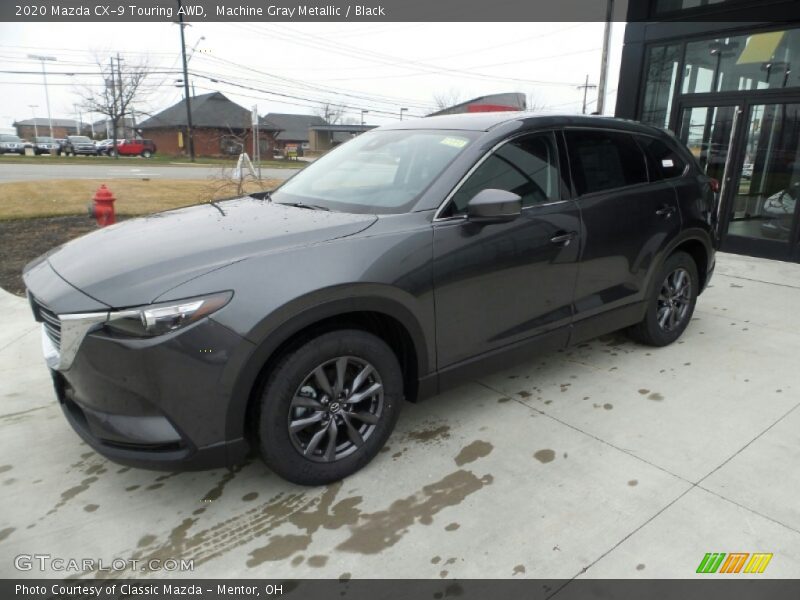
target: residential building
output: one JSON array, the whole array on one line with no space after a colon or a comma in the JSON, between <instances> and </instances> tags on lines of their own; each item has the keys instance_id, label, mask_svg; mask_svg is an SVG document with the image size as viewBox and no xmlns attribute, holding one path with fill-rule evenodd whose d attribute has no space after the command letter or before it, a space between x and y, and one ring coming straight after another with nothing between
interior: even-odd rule
<instances>
[{"instance_id":1,"label":"residential building","mask_svg":"<svg viewBox=\"0 0 800 600\"><path fill-rule=\"evenodd\" d=\"M294 148L301 154L310 148L310 129L315 126L328 125L322 117L315 115L276 113L269 113L260 120L260 128L270 136L270 147L273 152L283 155L287 154L287 146Z\"/></svg>"},{"instance_id":2,"label":"residential building","mask_svg":"<svg viewBox=\"0 0 800 600\"><path fill-rule=\"evenodd\" d=\"M235 103L219 92L215 92L192 97L190 101L192 114L194 147L196 156L223 156L236 155L251 148L252 142L252 115L251 111ZM137 127L143 137L154 140L160 154L175 155L188 155L187 118L185 103L181 101L139 123ZM266 137L270 132L265 130L261 139L262 156L269 148Z\"/></svg>"},{"instance_id":3,"label":"residential building","mask_svg":"<svg viewBox=\"0 0 800 600\"><path fill-rule=\"evenodd\" d=\"M91 135L91 127L90 123L84 122L80 123L74 119L55 118L51 119L39 117L17 121L13 124L18 136L31 141L36 135L44 137L50 136L50 127L52 122L52 136L57 139L64 138L69 135Z\"/></svg>"},{"instance_id":4,"label":"residential building","mask_svg":"<svg viewBox=\"0 0 800 600\"><path fill-rule=\"evenodd\" d=\"M655 0L629 3L616 111L618 117L634 119L672 130L690 148L708 174L721 183L718 214L722 251L800 262L800 11L795 0Z\"/></svg>"}]
</instances>

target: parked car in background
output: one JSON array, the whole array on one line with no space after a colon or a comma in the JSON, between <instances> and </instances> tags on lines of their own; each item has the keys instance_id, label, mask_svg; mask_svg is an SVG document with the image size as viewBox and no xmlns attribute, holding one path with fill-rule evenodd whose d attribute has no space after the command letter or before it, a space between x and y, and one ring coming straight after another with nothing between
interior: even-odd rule
<instances>
[{"instance_id":1,"label":"parked car in background","mask_svg":"<svg viewBox=\"0 0 800 600\"><path fill-rule=\"evenodd\" d=\"M0 134L0 153L14 153L24 155L25 143L22 139L15 135L7 134Z\"/></svg>"},{"instance_id":2,"label":"parked car in background","mask_svg":"<svg viewBox=\"0 0 800 600\"><path fill-rule=\"evenodd\" d=\"M697 298L711 279L715 263L715 181L704 174L696 159L672 135L649 126L610 118L482 112L411 120L367 132L324 155L275 190L130 220L71 242L27 265L23 276L35 318L41 323L43 349L63 414L90 447L119 463L168 469L210 467L241 462L254 447L276 474L297 483L318 485L342 479L364 466L379 452L395 426L403 400L419 400L485 372L625 328L642 343L663 347L678 340L691 322Z\"/></svg>"},{"instance_id":3,"label":"parked car in background","mask_svg":"<svg viewBox=\"0 0 800 600\"><path fill-rule=\"evenodd\" d=\"M126 139L118 142L116 150L109 148L108 153L111 157L118 154L121 156L141 156L145 158L150 158L157 150L155 143L151 140L147 139Z\"/></svg>"},{"instance_id":4,"label":"parked car in background","mask_svg":"<svg viewBox=\"0 0 800 600\"><path fill-rule=\"evenodd\" d=\"M33 142L34 152L36 155L52 153L56 153L60 150L60 145L54 138L46 136L38 136L40 137L35 137Z\"/></svg>"},{"instance_id":5,"label":"parked car in background","mask_svg":"<svg viewBox=\"0 0 800 600\"><path fill-rule=\"evenodd\" d=\"M98 155L108 155L110 149L113 145L113 139L103 139L105 140L97 141L95 144Z\"/></svg>"},{"instance_id":6,"label":"parked car in background","mask_svg":"<svg viewBox=\"0 0 800 600\"><path fill-rule=\"evenodd\" d=\"M97 155L97 150L94 141L85 136L68 136L61 148L61 153L68 156L83 155Z\"/></svg>"}]
</instances>

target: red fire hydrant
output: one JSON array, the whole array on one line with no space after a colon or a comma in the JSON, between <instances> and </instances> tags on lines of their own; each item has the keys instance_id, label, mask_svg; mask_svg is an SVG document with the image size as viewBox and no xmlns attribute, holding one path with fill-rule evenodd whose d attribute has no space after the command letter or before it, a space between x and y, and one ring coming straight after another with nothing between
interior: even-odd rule
<instances>
[{"instance_id":1,"label":"red fire hydrant","mask_svg":"<svg viewBox=\"0 0 800 600\"><path fill-rule=\"evenodd\" d=\"M88 205L88 210L90 218L96 219L98 226L102 227L116 223L114 205L116 199L111 191L103 184L94 195L92 204Z\"/></svg>"}]
</instances>

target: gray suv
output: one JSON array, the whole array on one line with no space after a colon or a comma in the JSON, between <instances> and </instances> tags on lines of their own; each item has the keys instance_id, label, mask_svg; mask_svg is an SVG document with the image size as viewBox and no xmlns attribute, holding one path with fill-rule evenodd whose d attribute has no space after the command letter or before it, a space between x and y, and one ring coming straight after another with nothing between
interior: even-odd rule
<instances>
[{"instance_id":1,"label":"gray suv","mask_svg":"<svg viewBox=\"0 0 800 600\"><path fill-rule=\"evenodd\" d=\"M14 153L23 155L25 151L25 143L22 139L15 135L7 134L0 134L0 154L5 153Z\"/></svg>"},{"instance_id":2,"label":"gray suv","mask_svg":"<svg viewBox=\"0 0 800 600\"><path fill-rule=\"evenodd\" d=\"M666 132L630 122L588 117L547 117L516 113L483 113L406 121L362 134L306 167L274 191L132 219L68 243L26 266L24 277L35 318L41 323L43 349L61 408L78 434L99 453L124 464L169 469L232 465L256 451L277 474L303 485L339 480L366 465L383 446L397 421L403 400L418 401L485 372L623 328L642 343L661 346L675 342L689 325L697 298L710 280L715 265L715 187L686 148Z\"/></svg>"}]
</instances>

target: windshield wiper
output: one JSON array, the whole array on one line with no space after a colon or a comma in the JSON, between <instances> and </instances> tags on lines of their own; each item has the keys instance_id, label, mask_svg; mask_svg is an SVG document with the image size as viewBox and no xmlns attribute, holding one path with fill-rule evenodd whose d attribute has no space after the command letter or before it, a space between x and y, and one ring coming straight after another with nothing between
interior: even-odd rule
<instances>
[{"instance_id":1,"label":"windshield wiper","mask_svg":"<svg viewBox=\"0 0 800 600\"><path fill-rule=\"evenodd\" d=\"M304 203L302 202L279 202L275 203L278 204L300 208L315 210L330 211L330 209L326 207L318 205Z\"/></svg>"}]
</instances>

